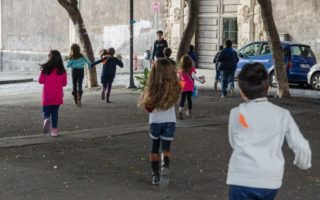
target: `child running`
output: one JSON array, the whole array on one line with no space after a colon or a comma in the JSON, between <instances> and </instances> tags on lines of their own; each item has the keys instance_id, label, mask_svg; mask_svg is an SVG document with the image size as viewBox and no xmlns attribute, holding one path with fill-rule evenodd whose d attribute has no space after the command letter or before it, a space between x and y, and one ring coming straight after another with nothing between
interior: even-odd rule
<instances>
[{"instance_id":1,"label":"child running","mask_svg":"<svg viewBox=\"0 0 320 200\"><path fill-rule=\"evenodd\" d=\"M294 164L302 169L307 169L311 167L311 152L308 141L304 138L289 111L273 104L266 98L268 90L268 74L263 65L259 63L246 64L241 71L238 78L241 96L246 102L231 110L229 121L229 141L233 151L229 164L227 180L227 184L230 185L229 192L229 200L273 200L282 184L285 162L282 150L284 139L286 139L288 145L293 151L295 155Z\"/></svg>"},{"instance_id":2,"label":"child running","mask_svg":"<svg viewBox=\"0 0 320 200\"><path fill-rule=\"evenodd\" d=\"M149 112L150 136L152 140L152 148L150 156L151 165L153 173L152 184L157 185L167 186L169 182L169 172L170 150L171 142L174 136L176 124L175 105L179 97L179 94L181 90L176 74L175 67L166 59L162 58L155 61L148 78L148 81L145 89L143 93L143 97L139 105L142 106ZM161 174L160 171L160 162L161 158L160 149L162 154Z\"/></svg>"},{"instance_id":3,"label":"child running","mask_svg":"<svg viewBox=\"0 0 320 200\"><path fill-rule=\"evenodd\" d=\"M71 46L70 53L70 59L67 65L67 68L71 68L72 70L72 75L73 89L72 94L74 97L74 101L76 105L81 106L81 100L83 92L82 88L84 76L84 68L86 64L89 68L91 65L91 63L81 52L80 46L78 44L74 44Z\"/></svg>"},{"instance_id":4,"label":"child running","mask_svg":"<svg viewBox=\"0 0 320 200\"><path fill-rule=\"evenodd\" d=\"M63 89L67 84L67 76L66 71L64 67L62 58L60 52L56 50L52 50L49 54L49 59L46 63L41 65L41 73L38 82L43 85L42 100L44 121L43 124L43 133L47 135L50 131L50 123L52 123L51 136L55 137L58 136L58 113L60 105L63 104Z\"/></svg>"},{"instance_id":5,"label":"child running","mask_svg":"<svg viewBox=\"0 0 320 200\"><path fill-rule=\"evenodd\" d=\"M178 75L182 88L181 98L180 102L179 113L179 119L182 120L184 119L183 115L184 111L184 106L186 98L188 102L188 108L185 112L185 113L187 117L191 117L192 109L192 94L195 86L194 81L195 80L203 84L205 81L204 77L197 77L196 74L196 69L197 68L193 67L193 63L191 57L187 55L186 55L181 58L180 63L181 64L180 68Z\"/></svg>"},{"instance_id":6,"label":"child running","mask_svg":"<svg viewBox=\"0 0 320 200\"><path fill-rule=\"evenodd\" d=\"M120 55L117 55L117 57L113 56L115 55L115 49L113 48L109 48L108 51L103 50L99 51L101 52L101 59L93 63L92 62L92 66L96 65L102 62L103 62L103 68L101 76L101 82L103 85L102 95L101 99L106 101L106 103L111 103L110 98L111 91L113 82L116 74L116 69L117 65L122 68L124 67L123 63L121 59L122 59Z\"/></svg>"}]
</instances>

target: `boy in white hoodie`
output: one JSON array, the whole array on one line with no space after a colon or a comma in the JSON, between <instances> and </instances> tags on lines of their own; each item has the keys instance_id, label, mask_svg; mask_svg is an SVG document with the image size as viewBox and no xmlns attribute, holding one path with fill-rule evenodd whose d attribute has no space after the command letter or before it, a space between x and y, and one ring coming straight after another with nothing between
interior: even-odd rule
<instances>
[{"instance_id":1,"label":"boy in white hoodie","mask_svg":"<svg viewBox=\"0 0 320 200\"><path fill-rule=\"evenodd\" d=\"M282 184L284 168L284 158L282 150L282 146L285 139L295 155L294 164L302 169L307 169L311 167L311 152L308 141L304 138L289 111L271 103L266 98L268 90L268 74L263 66L259 63L254 63L245 65L239 75L238 80L241 96L246 102L231 110L229 121L229 141L233 151L229 164L227 179L227 184L230 185L229 190L229 200L273 200Z\"/></svg>"}]
</instances>

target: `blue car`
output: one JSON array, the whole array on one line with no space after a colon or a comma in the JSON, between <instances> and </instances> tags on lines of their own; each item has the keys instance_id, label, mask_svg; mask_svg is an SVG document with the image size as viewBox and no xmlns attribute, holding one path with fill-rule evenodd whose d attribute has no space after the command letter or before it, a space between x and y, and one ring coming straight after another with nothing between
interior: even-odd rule
<instances>
[{"instance_id":1,"label":"blue car","mask_svg":"<svg viewBox=\"0 0 320 200\"><path fill-rule=\"evenodd\" d=\"M307 45L290 42L281 42L285 57L284 60L286 64L288 80L290 84L291 83L302 85L307 84L307 76L309 71L312 66L316 64L316 58L309 45ZM274 69L273 60L270 47L267 41L259 41L257 42L253 42L245 46L238 50L238 54L240 59L236 71L236 76L239 74L242 68L245 64L250 63L258 62L264 65L269 74L269 83L271 87L276 87L276 81L274 73Z\"/></svg>"}]
</instances>

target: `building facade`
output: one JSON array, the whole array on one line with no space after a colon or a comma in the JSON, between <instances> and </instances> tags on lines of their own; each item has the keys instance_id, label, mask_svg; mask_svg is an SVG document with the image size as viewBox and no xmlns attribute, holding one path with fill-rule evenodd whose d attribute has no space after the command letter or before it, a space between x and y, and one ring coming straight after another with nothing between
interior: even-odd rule
<instances>
[{"instance_id":1,"label":"building facade","mask_svg":"<svg viewBox=\"0 0 320 200\"><path fill-rule=\"evenodd\" d=\"M212 60L220 45L222 45L224 40L229 39L233 41L235 48L239 48L250 42L260 40L267 40L262 21L260 7L256 0L199 0L199 18L197 30L194 41L199 58L198 66L204 68L213 68ZM320 21L317 20L320 13L320 2L317 0L304 1L296 0L280 0L282 1L272 0L274 17L279 33L280 39L302 43L310 45L317 56L318 60L320 59L320 32L316 30L320 27ZM166 27L174 27L168 29L169 33L167 34L174 50L177 50L184 25L183 20L171 20L186 18L188 5L186 5L185 0L167 0L167 5L172 6L166 10L169 10L169 20L166 20Z\"/></svg>"},{"instance_id":2,"label":"building facade","mask_svg":"<svg viewBox=\"0 0 320 200\"><path fill-rule=\"evenodd\" d=\"M0 71L38 71L38 63L45 62L49 49L57 49L67 54L72 43L77 41L74 28L65 10L55 1L49 2L45 0L33 0L31 5L30 0L0 0ZM247 43L258 40L266 40L266 36L262 22L260 8L256 0L199 0L199 18L197 30L193 40L199 57L198 66L204 68L213 68L212 60L218 49L225 39L232 39L235 48L239 48ZM155 31L163 28L167 41L175 54L188 19L188 5L186 0L140 0L135 2L135 53L143 62L143 55L144 51L151 48L156 37ZM100 49L112 46L125 57L129 54L129 0L79 0L79 8L81 12L95 52ZM320 26L318 18L320 14L320 4L319 0L302 1L298 0L273 0L274 17L280 36L284 40L289 40L310 45L317 56L320 60L320 34L317 30ZM152 5L153 1L160 1L161 9L159 13L152 11Z\"/></svg>"}]
</instances>

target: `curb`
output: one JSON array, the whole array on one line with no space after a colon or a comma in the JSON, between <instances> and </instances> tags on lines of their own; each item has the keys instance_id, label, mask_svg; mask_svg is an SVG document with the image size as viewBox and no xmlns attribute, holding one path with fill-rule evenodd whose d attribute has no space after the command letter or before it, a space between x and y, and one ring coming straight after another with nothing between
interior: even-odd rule
<instances>
[{"instance_id":1,"label":"curb","mask_svg":"<svg viewBox=\"0 0 320 200\"><path fill-rule=\"evenodd\" d=\"M29 78L27 79L23 79L9 80L0 80L0 85L5 84L12 84L21 83L32 82L34 81L33 78Z\"/></svg>"}]
</instances>

